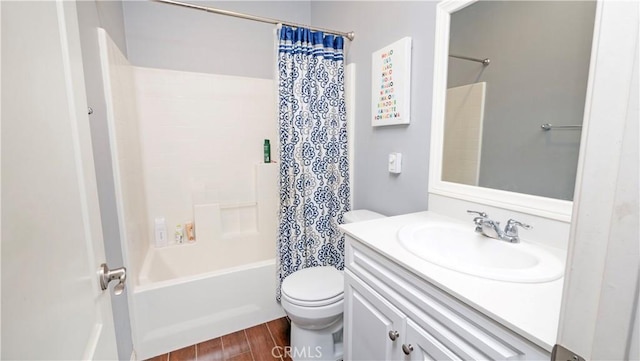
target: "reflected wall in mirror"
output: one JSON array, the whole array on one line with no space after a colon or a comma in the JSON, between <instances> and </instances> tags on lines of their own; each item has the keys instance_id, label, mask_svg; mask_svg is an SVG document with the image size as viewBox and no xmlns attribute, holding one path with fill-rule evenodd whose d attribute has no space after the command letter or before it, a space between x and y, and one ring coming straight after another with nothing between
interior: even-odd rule
<instances>
[{"instance_id":1,"label":"reflected wall in mirror","mask_svg":"<svg viewBox=\"0 0 640 361\"><path fill-rule=\"evenodd\" d=\"M580 128L542 130L541 125L547 123L555 125L581 125L584 116L596 6L596 1L486 1L482 0L451 13L442 166L442 181L452 182L563 200L572 200L575 182L581 134ZM452 55L491 60L488 66L476 61L457 58Z\"/></svg>"}]
</instances>

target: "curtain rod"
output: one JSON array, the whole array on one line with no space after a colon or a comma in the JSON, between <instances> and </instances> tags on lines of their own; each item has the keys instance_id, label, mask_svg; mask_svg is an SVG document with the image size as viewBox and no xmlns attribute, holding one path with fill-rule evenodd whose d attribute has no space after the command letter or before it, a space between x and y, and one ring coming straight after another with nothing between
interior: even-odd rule
<instances>
[{"instance_id":1,"label":"curtain rod","mask_svg":"<svg viewBox=\"0 0 640 361\"><path fill-rule=\"evenodd\" d=\"M201 10L212 13L229 16L266 23L275 24L281 24L298 28L301 27L316 31L321 31L332 34L343 36L352 41L354 39L355 35L353 31L349 32L343 32L300 24L283 21L241 13L220 9L192 4L170 0L152 0L157 2L169 4L195 9Z\"/></svg>"},{"instance_id":2,"label":"curtain rod","mask_svg":"<svg viewBox=\"0 0 640 361\"><path fill-rule=\"evenodd\" d=\"M449 57L450 57L467 60L471 61L478 62L482 63L484 66L488 66L490 64L490 60L489 58L481 59L474 58L465 56L457 55L450 54Z\"/></svg>"}]
</instances>

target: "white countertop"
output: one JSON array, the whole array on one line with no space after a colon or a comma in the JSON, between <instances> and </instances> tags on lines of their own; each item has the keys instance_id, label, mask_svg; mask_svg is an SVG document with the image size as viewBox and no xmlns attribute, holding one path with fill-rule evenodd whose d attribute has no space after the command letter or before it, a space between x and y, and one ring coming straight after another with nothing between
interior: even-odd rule
<instances>
[{"instance_id":1,"label":"white countertop","mask_svg":"<svg viewBox=\"0 0 640 361\"><path fill-rule=\"evenodd\" d=\"M450 294L456 298L537 345L550 352L556 340L564 278L544 283L516 283L490 280L454 271L428 262L411 253L399 244L397 236L398 230L405 225L434 220L442 220L460 224L471 229L475 227L472 222L464 223L458 220L427 211L369 221L340 225L344 232L420 277ZM564 260L564 251L548 249ZM525 238L522 242L527 242Z\"/></svg>"}]
</instances>

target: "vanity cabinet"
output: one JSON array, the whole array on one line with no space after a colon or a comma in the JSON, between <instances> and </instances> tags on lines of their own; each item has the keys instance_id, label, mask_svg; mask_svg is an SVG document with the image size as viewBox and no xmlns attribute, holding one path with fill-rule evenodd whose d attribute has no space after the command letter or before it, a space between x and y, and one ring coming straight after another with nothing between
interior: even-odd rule
<instances>
[{"instance_id":1,"label":"vanity cabinet","mask_svg":"<svg viewBox=\"0 0 640 361\"><path fill-rule=\"evenodd\" d=\"M349 335L345 339L349 352L345 353L345 360L396 360L400 349L400 336L405 334L406 316L399 310L360 281L354 277L347 271L345 277L349 278L345 292L345 315L348 319L348 323L353 326Z\"/></svg>"},{"instance_id":2,"label":"vanity cabinet","mask_svg":"<svg viewBox=\"0 0 640 361\"><path fill-rule=\"evenodd\" d=\"M346 251L344 331L345 360L543 360L550 360L549 353L451 296L433 285L352 238L347 236Z\"/></svg>"}]
</instances>

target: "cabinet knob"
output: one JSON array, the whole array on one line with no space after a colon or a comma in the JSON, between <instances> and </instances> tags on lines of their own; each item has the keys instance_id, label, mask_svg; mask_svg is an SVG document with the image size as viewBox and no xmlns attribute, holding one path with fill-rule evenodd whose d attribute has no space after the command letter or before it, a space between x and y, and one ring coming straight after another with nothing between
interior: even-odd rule
<instances>
[{"instance_id":1,"label":"cabinet knob","mask_svg":"<svg viewBox=\"0 0 640 361\"><path fill-rule=\"evenodd\" d=\"M402 347L402 349L405 355L409 355L413 350L413 346L411 344L405 345L407 344L403 344Z\"/></svg>"},{"instance_id":2,"label":"cabinet knob","mask_svg":"<svg viewBox=\"0 0 640 361\"><path fill-rule=\"evenodd\" d=\"M392 330L388 333L390 339L393 341L395 341L399 336L399 335L398 331Z\"/></svg>"}]
</instances>

